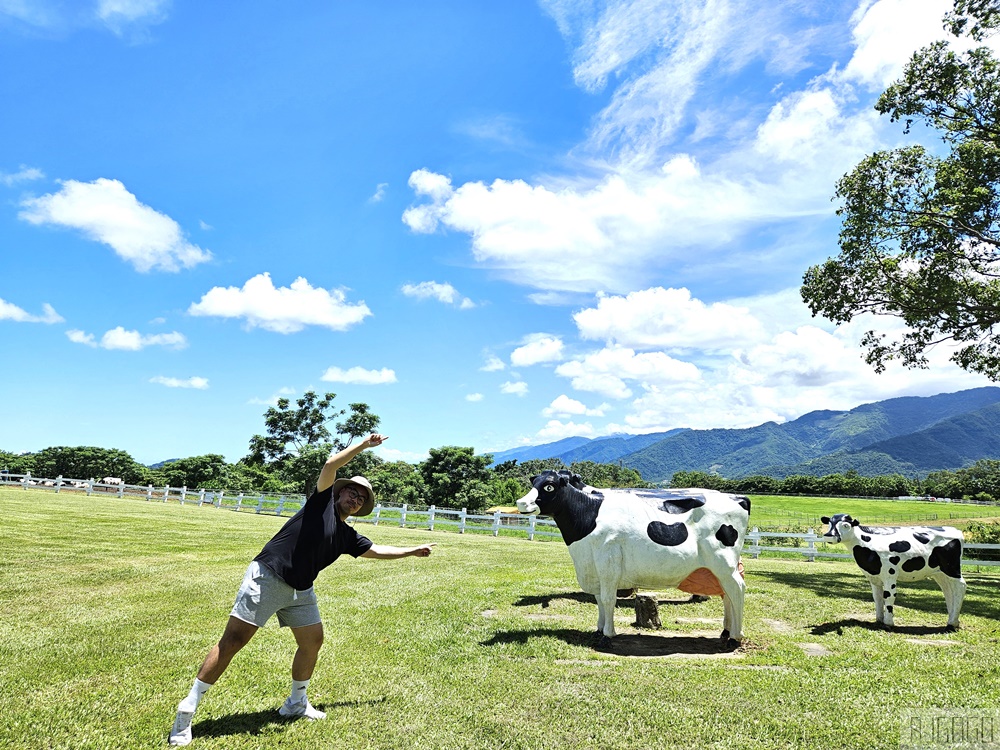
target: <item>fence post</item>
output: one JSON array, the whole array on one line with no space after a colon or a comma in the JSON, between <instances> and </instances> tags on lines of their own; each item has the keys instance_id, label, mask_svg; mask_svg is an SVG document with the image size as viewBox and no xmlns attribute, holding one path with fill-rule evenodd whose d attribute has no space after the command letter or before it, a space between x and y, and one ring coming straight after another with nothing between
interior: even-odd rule
<instances>
[{"instance_id":1,"label":"fence post","mask_svg":"<svg viewBox=\"0 0 1000 750\"><path fill-rule=\"evenodd\" d=\"M89 497L92 494L94 481L93 479L90 479L87 483L86 495Z\"/></svg>"},{"instance_id":2,"label":"fence post","mask_svg":"<svg viewBox=\"0 0 1000 750\"><path fill-rule=\"evenodd\" d=\"M466 527L467 509L463 507L459 515L460 520L458 530L460 534L464 534Z\"/></svg>"},{"instance_id":3,"label":"fence post","mask_svg":"<svg viewBox=\"0 0 1000 750\"><path fill-rule=\"evenodd\" d=\"M277 510L277 515L281 516L284 508L285 502L285 497L283 494L280 498Z\"/></svg>"},{"instance_id":4,"label":"fence post","mask_svg":"<svg viewBox=\"0 0 1000 750\"><path fill-rule=\"evenodd\" d=\"M26 490L31 476L29 470L22 478L22 489Z\"/></svg>"},{"instance_id":5,"label":"fence post","mask_svg":"<svg viewBox=\"0 0 1000 750\"><path fill-rule=\"evenodd\" d=\"M259 514L262 512L264 501L264 495L262 494L259 499L258 505L257 505L256 509L256 513Z\"/></svg>"},{"instance_id":6,"label":"fence post","mask_svg":"<svg viewBox=\"0 0 1000 750\"><path fill-rule=\"evenodd\" d=\"M181 490L180 499L180 504L183 505L185 504L186 496L186 485L182 486Z\"/></svg>"},{"instance_id":7,"label":"fence post","mask_svg":"<svg viewBox=\"0 0 1000 750\"><path fill-rule=\"evenodd\" d=\"M168 501L169 493L170 488L168 483L168 485L166 485L164 489L163 502L165 503Z\"/></svg>"},{"instance_id":8,"label":"fence post","mask_svg":"<svg viewBox=\"0 0 1000 750\"><path fill-rule=\"evenodd\" d=\"M497 537L499 532L500 526L500 521L501 511L494 511L494 517L492 531L494 537Z\"/></svg>"},{"instance_id":9,"label":"fence post","mask_svg":"<svg viewBox=\"0 0 1000 750\"><path fill-rule=\"evenodd\" d=\"M405 527L407 508L407 503L403 503L401 508L400 523L400 527Z\"/></svg>"},{"instance_id":10,"label":"fence post","mask_svg":"<svg viewBox=\"0 0 1000 750\"><path fill-rule=\"evenodd\" d=\"M198 506L201 507L204 502L205 496L205 489L200 487L199 492Z\"/></svg>"},{"instance_id":11,"label":"fence post","mask_svg":"<svg viewBox=\"0 0 1000 750\"><path fill-rule=\"evenodd\" d=\"M434 504L429 506L428 521L428 526L430 531L434 531L434 520L435 508Z\"/></svg>"},{"instance_id":12,"label":"fence post","mask_svg":"<svg viewBox=\"0 0 1000 750\"><path fill-rule=\"evenodd\" d=\"M375 506L374 514L373 525L377 526L380 519L380 515L382 507L381 502Z\"/></svg>"},{"instance_id":13,"label":"fence post","mask_svg":"<svg viewBox=\"0 0 1000 750\"><path fill-rule=\"evenodd\" d=\"M153 486L151 484L147 486L146 501L151 501L152 499Z\"/></svg>"},{"instance_id":14,"label":"fence post","mask_svg":"<svg viewBox=\"0 0 1000 750\"><path fill-rule=\"evenodd\" d=\"M55 492L57 495L60 491L60 490L62 483L62 475L60 475L56 478L55 483Z\"/></svg>"},{"instance_id":15,"label":"fence post","mask_svg":"<svg viewBox=\"0 0 1000 750\"><path fill-rule=\"evenodd\" d=\"M532 514L529 516L528 533L528 539L529 541L533 540L535 533L535 528L536 514Z\"/></svg>"},{"instance_id":16,"label":"fence post","mask_svg":"<svg viewBox=\"0 0 1000 750\"><path fill-rule=\"evenodd\" d=\"M758 527L754 527L748 536L748 538L752 543L750 551L753 559L758 559L760 555L760 550L759 545L760 539Z\"/></svg>"},{"instance_id":17,"label":"fence post","mask_svg":"<svg viewBox=\"0 0 1000 750\"><path fill-rule=\"evenodd\" d=\"M118 486L118 496L119 498L123 498L124 494L124 482L120 482Z\"/></svg>"},{"instance_id":18,"label":"fence post","mask_svg":"<svg viewBox=\"0 0 1000 750\"><path fill-rule=\"evenodd\" d=\"M241 508L244 496L244 495L241 491L238 496L237 503L234 509L237 513Z\"/></svg>"},{"instance_id":19,"label":"fence post","mask_svg":"<svg viewBox=\"0 0 1000 750\"><path fill-rule=\"evenodd\" d=\"M816 548L815 543L818 538L815 534L813 529L811 527L808 531L808 536L804 538L808 541L807 549L805 553L808 562L815 562L816 556Z\"/></svg>"}]
</instances>

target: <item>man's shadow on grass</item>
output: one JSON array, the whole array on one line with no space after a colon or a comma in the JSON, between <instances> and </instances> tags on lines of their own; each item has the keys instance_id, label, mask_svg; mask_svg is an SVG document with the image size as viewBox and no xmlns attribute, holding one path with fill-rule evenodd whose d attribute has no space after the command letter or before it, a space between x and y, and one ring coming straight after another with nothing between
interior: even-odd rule
<instances>
[{"instance_id":1,"label":"man's shadow on grass","mask_svg":"<svg viewBox=\"0 0 1000 750\"><path fill-rule=\"evenodd\" d=\"M262 711L234 713L201 721L195 720L192 726L193 737L223 737L235 735L243 735L254 736L262 734L267 728L287 725L300 719L280 716L277 708ZM342 708L373 707L386 701L385 697L362 701L348 701L314 704L321 711L330 712Z\"/></svg>"}]
</instances>

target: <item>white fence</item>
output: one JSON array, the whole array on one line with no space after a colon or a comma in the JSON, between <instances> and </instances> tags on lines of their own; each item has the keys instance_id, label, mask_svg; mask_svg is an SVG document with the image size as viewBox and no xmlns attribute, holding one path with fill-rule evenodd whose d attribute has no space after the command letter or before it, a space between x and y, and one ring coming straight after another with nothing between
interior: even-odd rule
<instances>
[{"instance_id":1,"label":"white fence","mask_svg":"<svg viewBox=\"0 0 1000 750\"><path fill-rule=\"evenodd\" d=\"M53 480L0 473L0 485L68 492L85 492L88 496L94 494L111 494L120 498L129 497L158 502L175 501L230 510L279 515L292 514L301 508L307 498L303 495L281 495L238 493L227 494L221 490L212 490L102 483L94 480L77 480L58 477ZM431 507L424 509L411 508L406 505L385 505L378 503L370 516L353 519L356 523L391 524L402 527L451 530L460 533L490 533L494 536L510 535L533 540L537 537L559 538L561 534L553 521L532 515L510 514L497 511L491 514L472 514L464 508L460 510ZM810 562L819 557L852 559L852 555L828 550L836 548L827 539L811 530L805 533L763 532L755 526L747 535L743 551L756 559L763 552L803 555ZM1000 544L967 543L963 549L1000 551ZM966 564L980 566L1000 566L1000 560L966 559ZM791 540L789 545L768 544L768 540Z\"/></svg>"}]
</instances>

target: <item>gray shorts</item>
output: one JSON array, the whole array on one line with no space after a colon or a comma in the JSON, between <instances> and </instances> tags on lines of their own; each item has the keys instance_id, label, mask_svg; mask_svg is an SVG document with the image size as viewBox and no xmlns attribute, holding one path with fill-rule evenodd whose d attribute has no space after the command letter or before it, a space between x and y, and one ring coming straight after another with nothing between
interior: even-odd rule
<instances>
[{"instance_id":1,"label":"gray shorts","mask_svg":"<svg viewBox=\"0 0 1000 750\"><path fill-rule=\"evenodd\" d=\"M248 567L230 615L260 628L276 613L280 627L297 628L321 623L317 600L312 586L306 590L296 590L279 577L265 565L252 561Z\"/></svg>"}]
</instances>

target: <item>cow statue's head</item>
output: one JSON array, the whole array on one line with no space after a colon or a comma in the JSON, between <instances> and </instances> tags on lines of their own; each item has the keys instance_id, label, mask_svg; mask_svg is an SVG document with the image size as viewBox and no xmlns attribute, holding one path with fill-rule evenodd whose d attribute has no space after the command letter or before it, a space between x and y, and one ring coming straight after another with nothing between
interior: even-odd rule
<instances>
[{"instance_id":1,"label":"cow statue's head","mask_svg":"<svg viewBox=\"0 0 1000 750\"><path fill-rule=\"evenodd\" d=\"M858 526L860 522L854 519L849 514L836 514L830 518L825 516L820 519L822 523L829 524L829 530L822 536L836 538L837 543L842 541L842 536L841 529L846 529L854 526Z\"/></svg>"},{"instance_id":2,"label":"cow statue's head","mask_svg":"<svg viewBox=\"0 0 1000 750\"><path fill-rule=\"evenodd\" d=\"M517 501L517 506L520 513L551 515L551 505L561 489L570 485L575 481L582 484L582 478L567 471L559 471L549 470L531 478L532 489L524 496Z\"/></svg>"}]
</instances>

